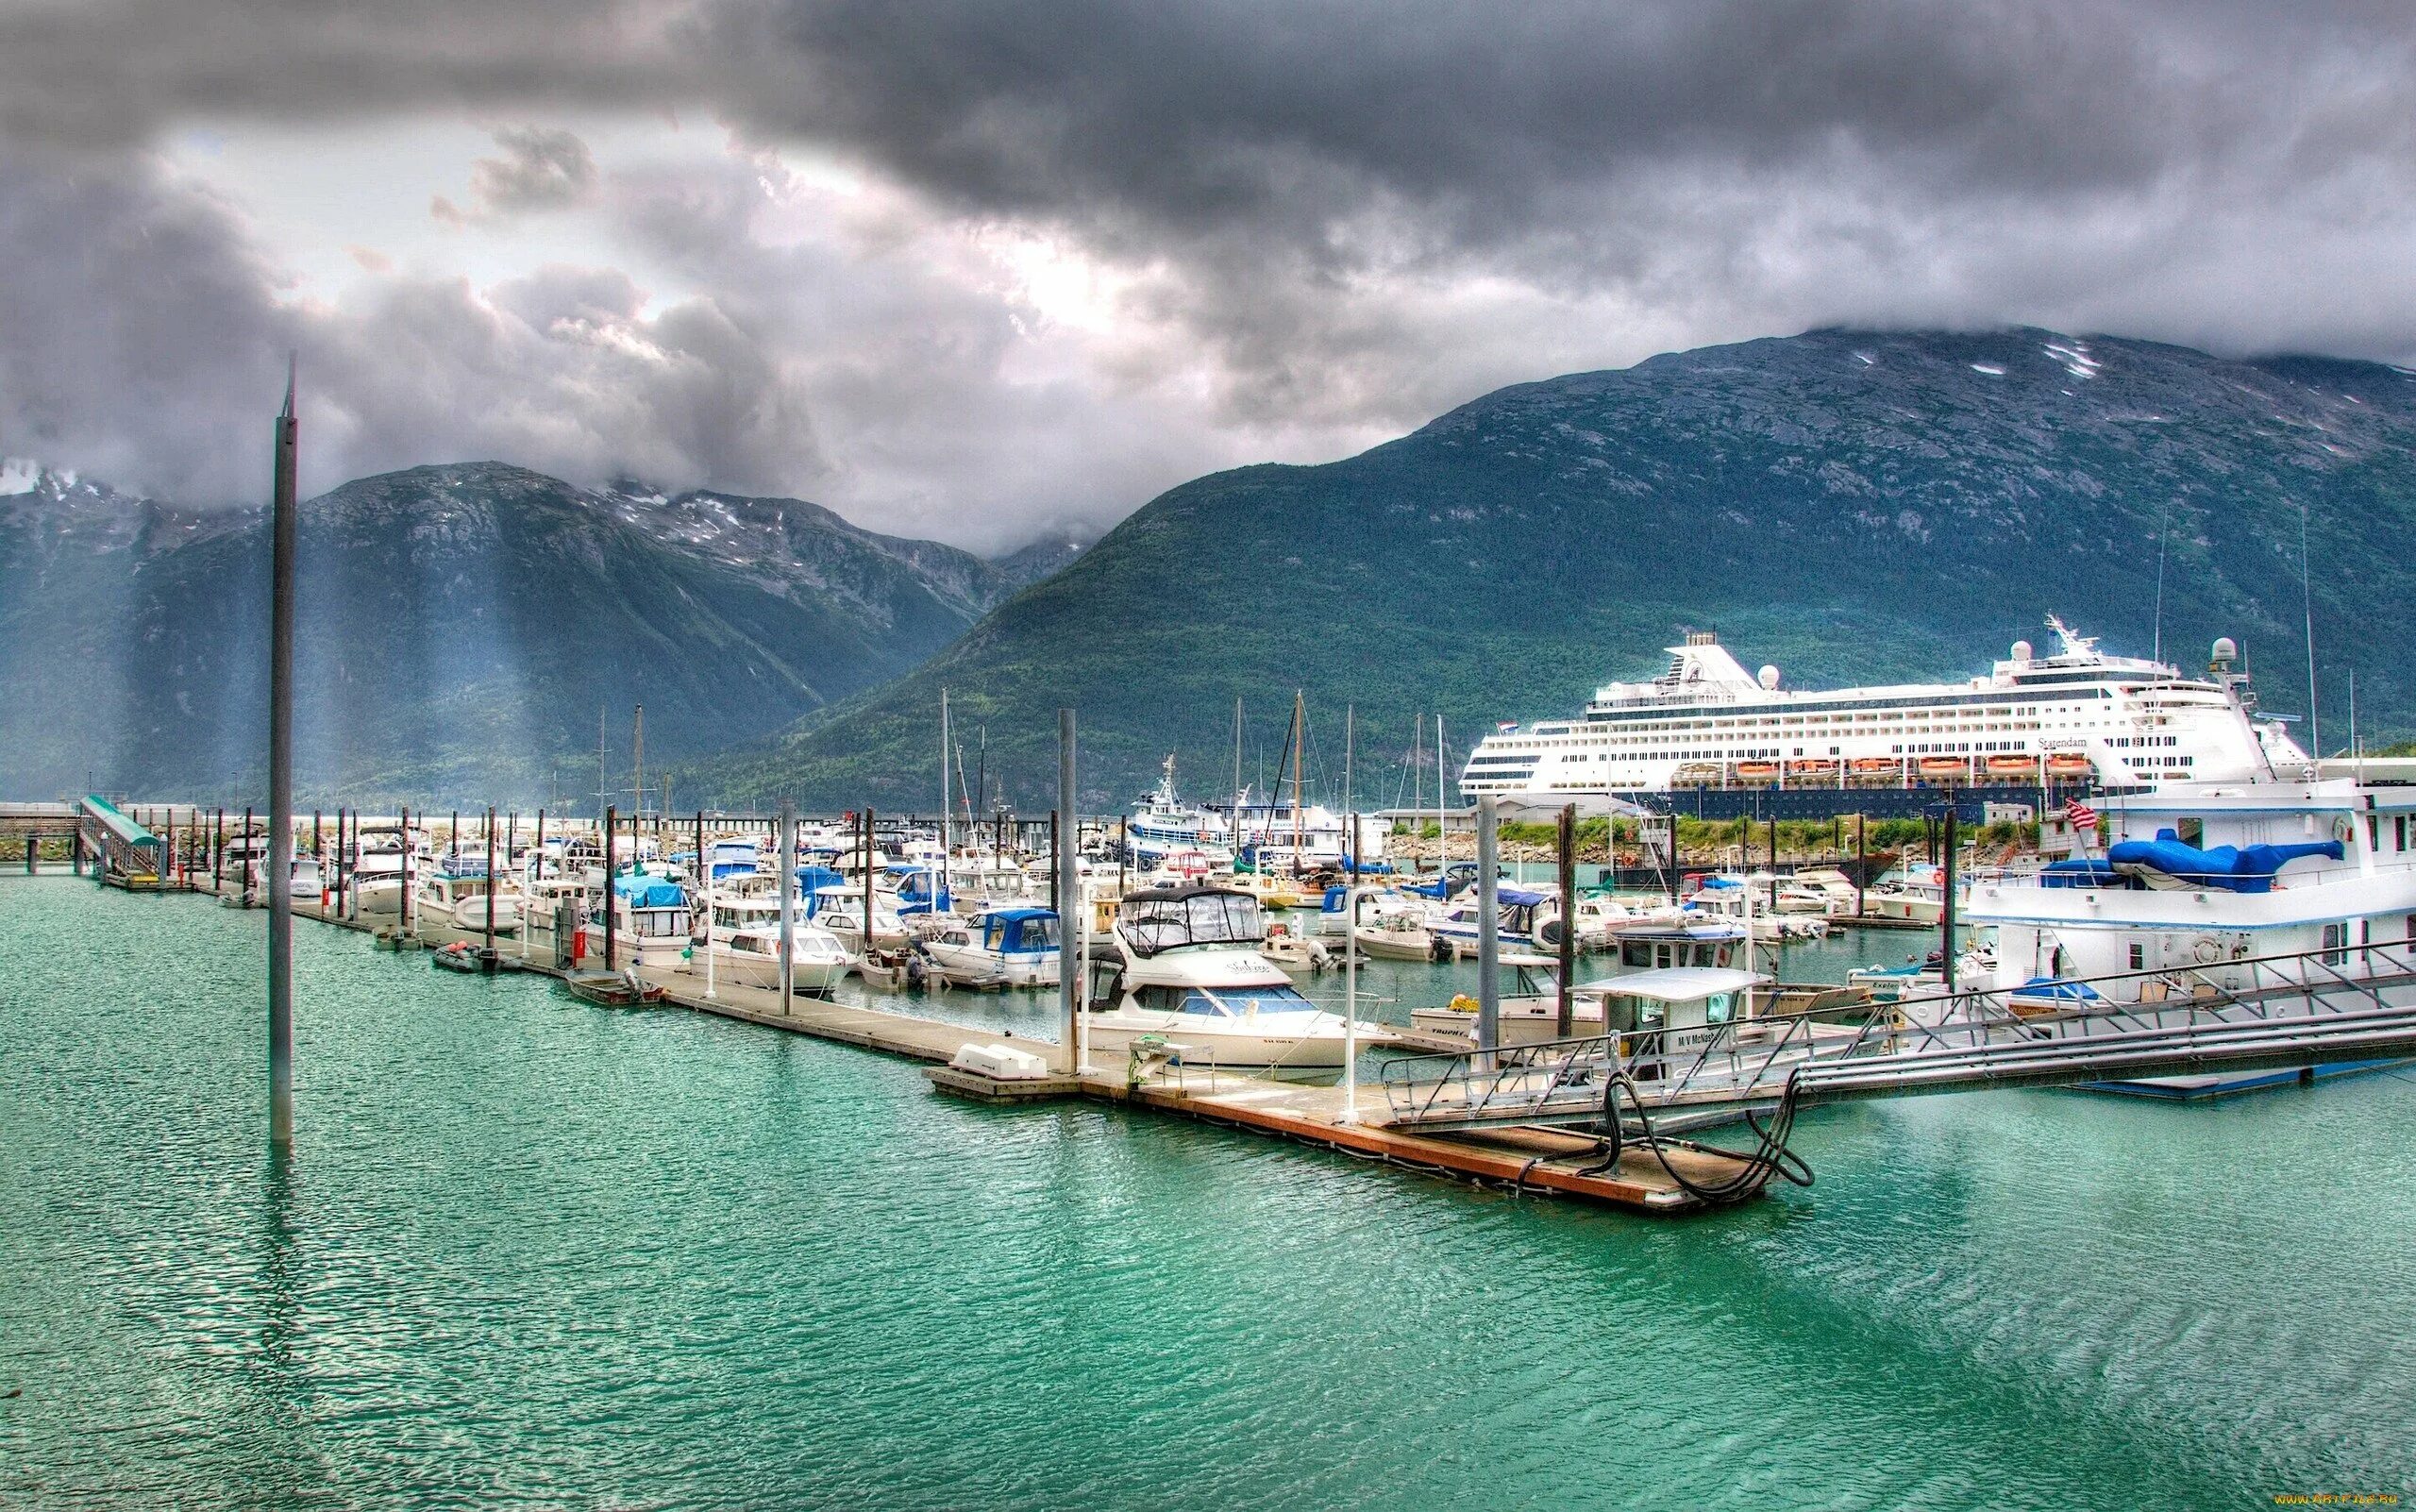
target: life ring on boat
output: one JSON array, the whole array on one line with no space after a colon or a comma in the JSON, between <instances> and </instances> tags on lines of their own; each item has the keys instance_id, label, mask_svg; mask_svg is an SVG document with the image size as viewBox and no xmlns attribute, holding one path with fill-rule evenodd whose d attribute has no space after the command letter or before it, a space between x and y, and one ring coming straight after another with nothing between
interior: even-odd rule
<instances>
[{"instance_id":1,"label":"life ring on boat","mask_svg":"<svg viewBox=\"0 0 2416 1512\"><path fill-rule=\"evenodd\" d=\"M2211 936L2202 936L2192 943L2191 951L2194 960L2201 966L2213 965L2223 959L2223 952L2221 943Z\"/></svg>"},{"instance_id":2,"label":"life ring on boat","mask_svg":"<svg viewBox=\"0 0 2416 1512\"><path fill-rule=\"evenodd\" d=\"M1455 995L1447 1006L1451 1012L1474 1015L1480 1010L1481 1005L1477 1000L1464 993Z\"/></svg>"}]
</instances>

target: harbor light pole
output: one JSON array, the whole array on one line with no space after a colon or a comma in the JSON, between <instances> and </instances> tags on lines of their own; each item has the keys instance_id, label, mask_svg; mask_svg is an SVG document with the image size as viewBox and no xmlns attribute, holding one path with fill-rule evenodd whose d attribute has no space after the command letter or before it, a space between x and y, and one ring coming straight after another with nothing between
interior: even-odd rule
<instances>
[{"instance_id":1,"label":"harbor light pole","mask_svg":"<svg viewBox=\"0 0 2416 1512\"><path fill-rule=\"evenodd\" d=\"M298 427L294 410L294 370L290 361L288 391L275 428L272 539L272 625L270 681L270 900L268 983L270 1102L270 1137L273 1148L289 1151L293 1136L292 1031L293 689L296 525L296 464Z\"/></svg>"}]
</instances>

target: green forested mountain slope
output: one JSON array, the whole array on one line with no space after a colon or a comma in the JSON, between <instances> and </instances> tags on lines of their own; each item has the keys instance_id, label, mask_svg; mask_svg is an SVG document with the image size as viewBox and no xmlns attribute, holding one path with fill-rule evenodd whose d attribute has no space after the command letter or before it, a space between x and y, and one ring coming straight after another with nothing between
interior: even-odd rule
<instances>
[{"instance_id":1,"label":"green forested mountain slope","mask_svg":"<svg viewBox=\"0 0 2416 1512\"><path fill-rule=\"evenodd\" d=\"M2416 729L2416 679L2405 664L2415 596L2416 377L2386 365L2318 359L2229 361L2169 345L2021 329L1981 334L1823 331L1659 357L1625 370L1568 376L1490 394L1395 442L1328 466L1251 466L1187 482L1149 503L1065 570L1004 603L914 674L711 765L707 784L734 796L791 791L813 802L931 805L939 689L951 690L961 731L987 731L990 770L1027 804L1051 801L1055 708L1070 703L1083 718L1085 805L1121 803L1174 751L1193 791L1228 786L1233 697L1250 702L1250 774L1265 775L1295 686L1307 690L1319 753L1312 781L1339 776L1344 704L1356 704L1369 800L1393 798L1413 711L1442 711L1456 759L1495 720L1575 713L1602 680L1651 674L1682 628L1715 629L1749 666L1774 662L1793 683L1820 684L1970 675L2055 613L2122 651L2146 654L2156 632L2158 535L2167 543L2162 626L2167 659L2197 664L2217 633L2242 641L2270 709L2307 704L2298 536L2307 512L2326 744L2345 741L2347 673L2356 670L2362 725L2370 737Z\"/></svg>"}]
</instances>

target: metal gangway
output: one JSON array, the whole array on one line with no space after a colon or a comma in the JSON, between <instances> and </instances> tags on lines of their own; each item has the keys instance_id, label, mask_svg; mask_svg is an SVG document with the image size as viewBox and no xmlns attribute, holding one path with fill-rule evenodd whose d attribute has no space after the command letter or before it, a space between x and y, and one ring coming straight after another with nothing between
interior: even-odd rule
<instances>
[{"instance_id":1,"label":"metal gangway","mask_svg":"<svg viewBox=\"0 0 2416 1512\"><path fill-rule=\"evenodd\" d=\"M2284 1068L2416 1056L2416 942L2324 949L2034 984L2022 989L1959 989L1812 1015L1763 1016L1685 1032L1704 1041L1678 1050L1664 1047L1673 1029L1569 1038L1494 1050L1394 1058L1383 1069L1387 1125L1437 1133L1514 1126L1675 1130L1727 1122L1789 1106L1853 1099Z\"/></svg>"},{"instance_id":2,"label":"metal gangway","mask_svg":"<svg viewBox=\"0 0 2416 1512\"><path fill-rule=\"evenodd\" d=\"M102 881L128 889L159 887L164 874L164 841L99 795L87 795L77 805L78 824L86 852L96 858Z\"/></svg>"}]
</instances>

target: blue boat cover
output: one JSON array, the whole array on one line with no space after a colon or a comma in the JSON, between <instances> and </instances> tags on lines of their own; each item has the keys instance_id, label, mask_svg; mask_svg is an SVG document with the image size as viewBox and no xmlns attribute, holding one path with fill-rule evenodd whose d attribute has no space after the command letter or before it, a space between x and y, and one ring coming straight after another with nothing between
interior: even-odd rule
<instances>
[{"instance_id":1,"label":"blue boat cover","mask_svg":"<svg viewBox=\"0 0 2416 1512\"><path fill-rule=\"evenodd\" d=\"M1507 907L1531 907L1548 901L1550 895L1544 893L1511 887L1497 887L1497 899L1500 905Z\"/></svg>"},{"instance_id":2,"label":"blue boat cover","mask_svg":"<svg viewBox=\"0 0 2416 1512\"><path fill-rule=\"evenodd\" d=\"M2278 846L2220 847L2203 850L2180 842L2174 830L2163 829L2153 841L2122 841L2110 846L2106 859L2113 867L2130 871L2153 871L2204 886L2247 894L2269 893L2278 868L2291 861L2317 855L2337 861L2344 859L2344 847L2337 840Z\"/></svg>"},{"instance_id":3,"label":"blue boat cover","mask_svg":"<svg viewBox=\"0 0 2416 1512\"><path fill-rule=\"evenodd\" d=\"M1006 954L1039 954L1056 951L1058 948L1053 927L1057 916L1052 911L1039 908L1016 908L989 911L980 916L985 947ZM1035 927L1041 920L1052 927L1046 930Z\"/></svg>"},{"instance_id":4,"label":"blue boat cover","mask_svg":"<svg viewBox=\"0 0 2416 1512\"><path fill-rule=\"evenodd\" d=\"M678 883L659 877L624 875L614 880L614 892L629 909L675 908L684 905L684 894Z\"/></svg>"},{"instance_id":5,"label":"blue boat cover","mask_svg":"<svg viewBox=\"0 0 2416 1512\"><path fill-rule=\"evenodd\" d=\"M809 898L820 888L844 885L847 880L842 873L830 867L816 865L803 865L796 868L796 882L800 893Z\"/></svg>"}]
</instances>

